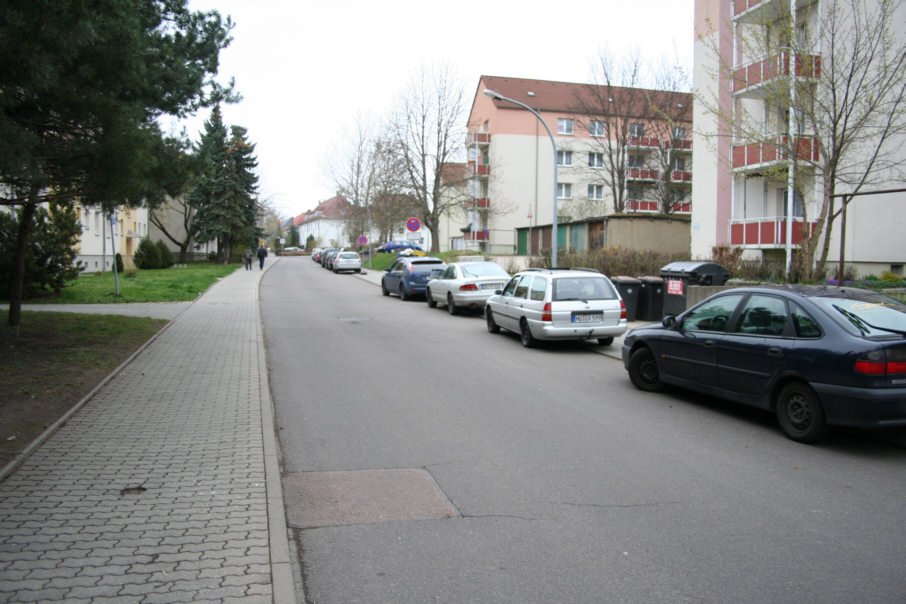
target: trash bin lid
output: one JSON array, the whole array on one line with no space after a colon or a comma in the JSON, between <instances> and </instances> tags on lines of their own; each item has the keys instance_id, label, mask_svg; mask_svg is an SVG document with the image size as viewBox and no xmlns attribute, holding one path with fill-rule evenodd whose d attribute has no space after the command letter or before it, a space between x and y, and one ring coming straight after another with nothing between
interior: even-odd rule
<instances>
[{"instance_id":1,"label":"trash bin lid","mask_svg":"<svg viewBox=\"0 0 906 604\"><path fill-rule=\"evenodd\" d=\"M662 278L666 272L672 276L678 276L684 274L698 273L699 274L721 274L728 273L727 269L716 263L711 262L689 261L677 261L662 267L661 272Z\"/></svg>"},{"instance_id":2,"label":"trash bin lid","mask_svg":"<svg viewBox=\"0 0 906 604\"><path fill-rule=\"evenodd\" d=\"M627 276L617 276L615 277L611 277L611 281L615 283L626 284L640 284L641 282L639 279Z\"/></svg>"}]
</instances>

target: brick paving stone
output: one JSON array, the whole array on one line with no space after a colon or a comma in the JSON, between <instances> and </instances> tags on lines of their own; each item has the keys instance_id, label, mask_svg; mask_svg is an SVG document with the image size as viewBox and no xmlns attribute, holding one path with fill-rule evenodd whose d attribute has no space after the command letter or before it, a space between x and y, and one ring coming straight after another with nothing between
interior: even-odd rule
<instances>
[{"instance_id":1,"label":"brick paving stone","mask_svg":"<svg viewBox=\"0 0 906 604\"><path fill-rule=\"evenodd\" d=\"M220 281L195 302L163 307L129 305L123 313L163 313L175 320L0 483L0 602L201 602L271 602L275 590L271 582L267 479L262 428L262 395L267 393L257 292L260 273L238 271ZM111 312L122 305L96 305L66 311Z\"/></svg>"}]
</instances>

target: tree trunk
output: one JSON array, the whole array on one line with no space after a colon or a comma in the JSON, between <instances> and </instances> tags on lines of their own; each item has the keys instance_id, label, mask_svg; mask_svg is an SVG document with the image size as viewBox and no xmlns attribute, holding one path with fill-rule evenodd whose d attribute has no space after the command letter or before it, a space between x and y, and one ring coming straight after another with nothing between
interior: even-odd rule
<instances>
[{"instance_id":1,"label":"tree trunk","mask_svg":"<svg viewBox=\"0 0 906 604\"><path fill-rule=\"evenodd\" d=\"M8 320L9 327L18 327L21 320L21 309L24 289L25 271L25 259L27 243L37 206L34 202L24 203L20 219L16 242L13 272L10 287L10 296Z\"/></svg>"}]
</instances>

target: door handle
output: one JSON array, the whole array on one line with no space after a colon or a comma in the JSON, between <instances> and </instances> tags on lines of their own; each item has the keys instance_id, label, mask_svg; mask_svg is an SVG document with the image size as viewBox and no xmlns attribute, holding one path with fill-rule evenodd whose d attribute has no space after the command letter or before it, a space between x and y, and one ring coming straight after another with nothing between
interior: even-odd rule
<instances>
[{"instance_id":1,"label":"door handle","mask_svg":"<svg viewBox=\"0 0 906 604\"><path fill-rule=\"evenodd\" d=\"M770 347L767 351L768 356L782 356L782 349L778 347Z\"/></svg>"},{"instance_id":2,"label":"door handle","mask_svg":"<svg viewBox=\"0 0 906 604\"><path fill-rule=\"evenodd\" d=\"M715 346L716 343L715 340L706 340L702 343L706 347L711 347Z\"/></svg>"}]
</instances>

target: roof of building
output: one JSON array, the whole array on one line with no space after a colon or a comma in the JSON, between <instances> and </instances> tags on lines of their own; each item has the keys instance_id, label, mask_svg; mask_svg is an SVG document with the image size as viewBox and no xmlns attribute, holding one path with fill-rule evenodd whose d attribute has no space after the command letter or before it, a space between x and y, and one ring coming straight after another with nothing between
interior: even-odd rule
<instances>
[{"instance_id":1,"label":"roof of building","mask_svg":"<svg viewBox=\"0 0 906 604\"><path fill-rule=\"evenodd\" d=\"M300 224L315 221L321 219L342 219L346 211L350 204L346 198L339 193L328 200L320 202L316 208L304 214L304 218Z\"/></svg>"},{"instance_id":2,"label":"roof of building","mask_svg":"<svg viewBox=\"0 0 906 604\"><path fill-rule=\"evenodd\" d=\"M679 112L673 118L682 121L692 121L692 93L621 87L610 87L599 85L492 76L482 75L475 96L482 95L485 88L525 104L539 111L554 111L568 113L590 113L586 108L603 107L606 102L632 107L637 117L645 117L644 113L651 113L646 103L640 102L643 95L659 105L669 104ZM520 109L506 101L494 99L495 105L499 108ZM620 109L620 113L625 113L625 109Z\"/></svg>"}]
</instances>

